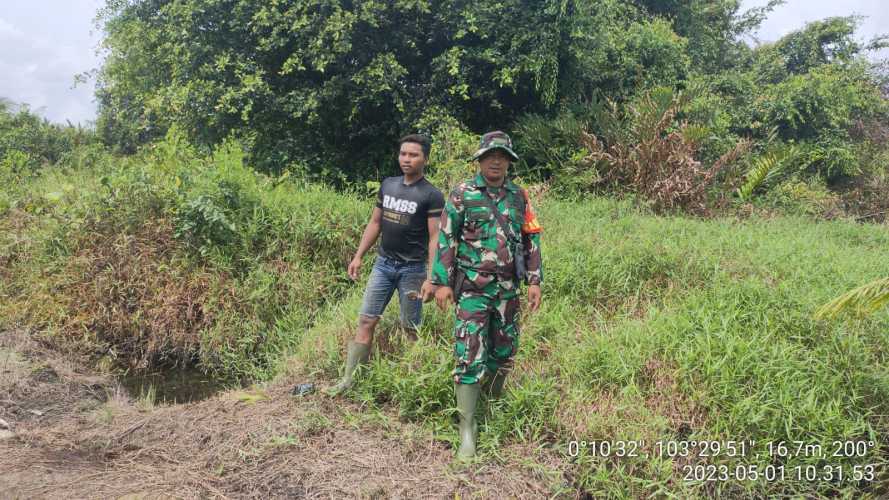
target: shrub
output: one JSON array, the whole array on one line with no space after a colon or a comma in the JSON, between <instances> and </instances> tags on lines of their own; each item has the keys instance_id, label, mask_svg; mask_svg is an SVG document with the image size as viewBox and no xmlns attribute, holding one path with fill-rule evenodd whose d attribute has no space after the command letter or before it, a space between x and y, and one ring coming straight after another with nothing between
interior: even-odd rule
<instances>
[{"instance_id":1,"label":"shrub","mask_svg":"<svg viewBox=\"0 0 889 500\"><path fill-rule=\"evenodd\" d=\"M741 141L709 166L705 166L696 157L702 139L708 133L705 127L676 121L677 114L689 101L689 95L664 88L659 88L645 94L627 106L622 117L614 103L608 114L604 140L592 134L584 133L583 144L588 152L587 163L598 166L604 183L614 189L632 192L641 195L658 212L681 210L695 214L707 214L712 206L708 191L722 168L738 160L749 148L749 142Z\"/></svg>"},{"instance_id":2,"label":"shrub","mask_svg":"<svg viewBox=\"0 0 889 500\"><path fill-rule=\"evenodd\" d=\"M104 155L71 156L68 164L17 179L26 181L21 196L13 193L19 219L28 221L0 245L0 259L4 272L0 319L29 325L41 331L49 343L87 355L115 360L118 366L149 370L165 366L197 364L228 379L259 377L281 353L291 348L296 332L307 327L327 302L338 300L352 285L342 274L368 214L368 202L324 188L258 174L244 162L244 154L236 143L228 142L208 157L199 154L175 132L133 157L111 161Z\"/></svg>"},{"instance_id":3,"label":"shrub","mask_svg":"<svg viewBox=\"0 0 889 500\"><path fill-rule=\"evenodd\" d=\"M743 184L738 188L737 193L740 199L744 201L749 200L757 190L764 190L777 181L788 170L790 165L795 162L800 155L800 149L793 145L777 144L751 161L751 166L745 176Z\"/></svg>"},{"instance_id":4,"label":"shrub","mask_svg":"<svg viewBox=\"0 0 889 500\"><path fill-rule=\"evenodd\" d=\"M428 131L433 143L429 161L429 167L427 172L429 180L447 196L448 192L459 183L475 175L475 167L472 163L471 159L478 147L479 137L468 130L455 119L445 114L441 108L432 108L416 123L417 129Z\"/></svg>"},{"instance_id":5,"label":"shrub","mask_svg":"<svg viewBox=\"0 0 889 500\"><path fill-rule=\"evenodd\" d=\"M553 117L535 114L524 115L516 123L513 135L517 151L521 159L516 168L517 173L532 174L539 178L549 178L564 169L576 169L585 155L581 145L584 131L589 129L589 122L570 109L565 109ZM595 107L596 103L589 106Z\"/></svg>"},{"instance_id":6,"label":"shrub","mask_svg":"<svg viewBox=\"0 0 889 500\"><path fill-rule=\"evenodd\" d=\"M809 216L834 217L842 212L842 205L838 196L828 190L823 180L812 178L804 180L795 176L778 185L764 196L763 200L767 205L780 208L788 213Z\"/></svg>"},{"instance_id":7,"label":"shrub","mask_svg":"<svg viewBox=\"0 0 889 500\"><path fill-rule=\"evenodd\" d=\"M46 164L53 164L63 159L68 154L79 147L96 144L98 140L94 132L90 129L78 126L54 124L30 112L27 107L23 106L16 110L8 102L0 100L0 162L12 157L18 170L29 169L34 170Z\"/></svg>"},{"instance_id":8,"label":"shrub","mask_svg":"<svg viewBox=\"0 0 889 500\"><path fill-rule=\"evenodd\" d=\"M848 131L855 125L857 120L877 116L886 110L886 104L872 80L867 67L862 64L828 65L820 66L805 74L793 75L780 83L765 86L762 91L752 103L752 119L757 122L778 126L779 137L784 140L823 142L839 139L849 140Z\"/></svg>"}]
</instances>

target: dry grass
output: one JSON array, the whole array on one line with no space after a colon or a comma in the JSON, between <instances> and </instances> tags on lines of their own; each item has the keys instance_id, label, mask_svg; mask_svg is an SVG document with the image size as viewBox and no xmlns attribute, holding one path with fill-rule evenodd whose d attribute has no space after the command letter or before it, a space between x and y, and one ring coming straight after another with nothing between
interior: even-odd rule
<instances>
[{"instance_id":1,"label":"dry grass","mask_svg":"<svg viewBox=\"0 0 889 500\"><path fill-rule=\"evenodd\" d=\"M184 363L198 348L201 331L215 320L206 305L210 299L211 279L210 275L178 276L173 258L176 247L169 222L162 220L155 224L146 224L135 234L94 235L69 262L68 275L74 278L59 290L66 301L67 320L60 330L66 338L80 338L84 331L94 332L98 342L109 345L114 357L129 360L137 368L145 368L154 364L161 355Z\"/></svg>"},{"instance_id":2,"label":"dry grass","mask_svg":"<svg viewBox=\"0 0 889 500\"><path fill-rule=\"evenodd\" d=\"M81 369L73 362L45 348L33 340L24 331L11 331L0 334L0 418L17 425L41 425L58 421L68 414L99 407L108 397L110 386L108 378L87 373Z\"/></svg>"},{"instance_id":3,"label":"dry grass","mask_svg":"<svg viewBox=\"0 0 889 500\"><path fill-rule=\"evenodd\" d=\"M36 218L28 213L18 209L13 209L0 218L0 279L3 282L9 282L13 275L12 267L21 257L20 252L29 242L24 234L27 227L31 224L36 223ZM2 291L2 284L0 284L0 291Z\"/></svg>"},{"instance_id":4,"label":"dry grass","mask_svg":"<svg viewBox=\"0 0 889 500\"><path fill-rule=\"evenodd\" d=\"M705 427L706 416L703 410L680 391L675 376L677 369L657 358L649 358L642 371L642 379L648 386L648 396L645 400L645 407L655 414L666 418L669 428L685 434Z\"/></svg>"},{"instance_id":5,"label":"dry grass","mask_svg":"<svg viewBox=\"0 0 889 500\"><path fill-rule=\"evenodd\" d=\"M603 166L604 181L615 187L635 192L651 202L653 209L660 213L681 211L698 215L710 215L713 207L724 204L724 200L711 200L709 196L710 189L723 169L739 160L751 147L751 143L743 139L708 167L698 160L702 130L676 118L689 101L689 95L671 94L665 103L663 95L655 96L650 92L642 96L639 102L628 106L628 114L636 118L630 121L631 137L606 141L585 131L581 135L581 144L586 150L585 164ZM610 113L614 120L621 120L616 104L611 103Z\"/></svg>"},{"instance_id":6,"label":"dry grass","mask_svg":"<svg viewBox=\"0 0 889 500\"><path fill-rule=\"evenodd\" d=\"M0 489L12 497L120 497L126 495L186 498L297 497L322 498L459 498L488 497L534 498L551 495L552 489L564 483L555 454L538 464L527 463L534 451L505 449L503 463L484 463L465 468L452 465L453 451L416 424L400 423L396 417L387 415L385 427L368 419L347 421L347 416L368 411L354 404L317 395L294 399L288 389L295 380L282 380L269 386L224 393L202 402L146 408L124 395L109 378L86 374L57 359L49 362L57 377L39 384L26 383L32 375L19 370L6 374L18 378L13 390L3 393L3 417L12 424L17 438L0 442ZM5 351L25 350L29 365L45 363L51 352L40 350L23 335L4 335ZM16 410L44 401L52 389L59 410L40 418L30 418ZM95 391L106 396L96 400Z\"/></svg>"}]
</instances>

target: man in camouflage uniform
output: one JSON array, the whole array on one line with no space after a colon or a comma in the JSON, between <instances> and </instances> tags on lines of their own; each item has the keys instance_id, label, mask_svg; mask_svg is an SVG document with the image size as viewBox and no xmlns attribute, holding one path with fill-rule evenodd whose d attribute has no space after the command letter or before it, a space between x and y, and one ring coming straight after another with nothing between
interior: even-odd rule
<instances>
[{"instance_id":1,"label":"man in camouflage uniform","mask_svg":"<svg viewBox=\"0 0 889 500\"><path fill-rule=\"evenodd\" d=\"M492 397L499 397L518 346L519 292L521 279L528 284L528 302L532 312L538 309L541 299L542 265L540 247L540 227L530 205L527 192L506 178L510 163L518 159L508 135L499 131L483 134L480 147L472 159L479 161L479 173L475 178L462 183L450 193L441 218L438 247L433 267L432 283L439 286L435 294L436 301L443 310L456 298L455 347L456 367L453 373L460 419L461 444L457 457L465 460L474 456L476 437L475 408L483 383Z\"/></svg>"}]
</instances>

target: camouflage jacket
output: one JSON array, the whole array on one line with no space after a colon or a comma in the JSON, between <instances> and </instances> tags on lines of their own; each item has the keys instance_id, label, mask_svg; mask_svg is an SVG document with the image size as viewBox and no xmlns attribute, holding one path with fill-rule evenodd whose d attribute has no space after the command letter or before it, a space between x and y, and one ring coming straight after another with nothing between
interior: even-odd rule
<instances>
[{"instance_id":1,"label":"camouflage jacket","mask_svg":"<svg viewBox=\"0 0 889 500\"><path fill-rule=\"evenodd\" d=\"M454 275L458 268L464 271L467 278L479 289L496 279L504 290L518 289L514 263L513 246L497 221L490 205L484 196L492 196L501 214L508 217L513 234L523 239L528 284L540 284L542 280L542 261L540 247L540 226L529 202L527 192L508 179L501 188L488 188L480 173L473 179L462 183L453 190L446 201L441 220L438 246L431 279L434 284L453 286Z\"/></svg>"}]
</instances>

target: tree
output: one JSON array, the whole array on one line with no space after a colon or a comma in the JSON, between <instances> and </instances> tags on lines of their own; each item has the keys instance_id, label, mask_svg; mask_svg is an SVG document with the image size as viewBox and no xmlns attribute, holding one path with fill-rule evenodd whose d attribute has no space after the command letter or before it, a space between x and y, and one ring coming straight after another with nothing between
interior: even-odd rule
<instances>
[{"instance_id":1,"label":"tree","mask_svg":"<svg viewBox=\"0 0 889 500\"><path fill-rule=\"evenodd\" d=\"M759 26L769 13L776 7L784 3L784 0L770 0L766 5L742 11L740 0L634 0L634 3L653 15L662 17L671 21L674 32L688 39L688 53L695 69L708 73L727 69L735 65L742 56L748 52L748 48L741 38Z\"/></svg>"},{"instance_id":2,"label":"tree","mask_svg":"<svg viewBox=\"0 0 889 500\"><path fill-rule=\"evenodd\" d=\"M198 145L211 146L232 135L244 142L259 168L274 171L299 161L315 172L332 166L355 178L372 174L389 160L395 141L432 109L455 118L476 132L492 128L506 128L521 113L551 111L567 101L588 98L598 92L620 99L653 82L670 85L683 79L688 66L684 39L673 32L666 21L648 18L634 6L619 0L503 0L496 3L459 0L284 0L261 2L248 0L110 0L102 16L107 37L104 42L108 55L99 80L99 129L107 142L127 151L158 137L175 123Z\"/></svg>"},{"instance_id":3,"label":"tree","mask_svg":"<svg viewBox=\"0 0 889 500\"><path fill-rule=\"evenodd\" d=\"M67 154L79 146L95 143L96 139L92 130L79 126L55 124L31 112L26 105L15 105L10 101L0 97L0 165L13 166L17 169L34 170L46 164L53 164L60 161Z\"/></svg>"}]
</instances>

